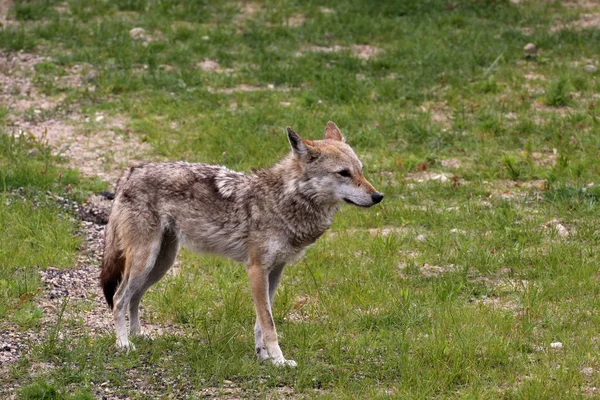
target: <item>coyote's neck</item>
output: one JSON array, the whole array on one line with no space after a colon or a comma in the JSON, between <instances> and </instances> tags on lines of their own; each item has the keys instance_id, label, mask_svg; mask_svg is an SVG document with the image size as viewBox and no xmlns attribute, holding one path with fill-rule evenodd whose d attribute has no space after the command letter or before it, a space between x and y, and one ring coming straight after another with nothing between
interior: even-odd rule
<instances>
[{"instance_id":1,"label":"coyote's neck","mask_svg":"<svg viewBox=\"0 0 600 400\"><path fill-rule=\"evenodd\" d=\"M339 207L337 203L328 202L323 200L323 194L310 180L303 177L301 166L291 153L290 155L271 168L264 170L257 176L261 184L274 190L270 194L273 198L273 208L274 216L287 226L289 232L294 238L293 242L299 246L305 246L311 244L331 226L335 214Z\"/></svg>"}]
</instances>

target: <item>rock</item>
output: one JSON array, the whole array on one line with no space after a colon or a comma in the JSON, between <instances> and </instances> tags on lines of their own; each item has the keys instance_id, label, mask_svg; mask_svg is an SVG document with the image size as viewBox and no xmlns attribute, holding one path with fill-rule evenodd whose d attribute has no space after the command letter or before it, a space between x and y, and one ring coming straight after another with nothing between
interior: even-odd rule
<instances>
[{"instance_id":1,"label":"rock","mask_svg":"<svg viewBox=\"0 0 600 400\"><path fill-rule=\"evenodd\" d=\"M415 241L416 240L420 242L425 242L426 240L426 239L425 235L421 234L420 234L416 237Z\"/></svg>"},{"instance_id":2,"label":"rock","mask_svg":"<svg viewBox=\"0 0 600 400\"><path fill-rule=\"evenodd\" d=\"M558 235L564 238L569 236L570 235L568 229L567 231L566 227L561 224L557 224L555 227L555 229Z\"/></svg>"},{"instance_id":3,"label":"rock","mask_svg":"<svg viewBox=\"0 0 600 400\"><path fill-rule=\"evenodd\" d=\"M535 57L537 54L537 47L532 43L528 43L523 47L525 57L528 58Z\"/></svg>"},{"instance_id":4,"label":"rock","mask_svg":"<svg viewBox=\"0 0 600 400\"><path fill-rule=\"evenodd\" d=\"M140 27L137 27L130 30L129 33L132 38L138 40L145 40L147 37L146 33L144 29Z\"/></svg>"},{"instance_id":5,"label":"rock","mask_svg":"<svg viewBox=\"0 0 600 400\"><path fill-rule=\"evenodd\" d=\"M102 191L101 194L101 196L109 200L114 200L115 196L115 193L108 191Z\"/></svg>"},{"instance_id":6,"label":"rock","mask_svg":"<svg viewBox=\"0 0 600 400\"><path fill-rule=\"evenodd\" d=\"M550 344L550 347L554 349L562 349L563 347L563 346L562 342L554 342Z\"/></svg>"},{"instance_id":7,"label":"rock","mask_svg":"<svg viewBox=\"0 0 600 400\"><path fill-rule=\"evenodd\" d=\"M584 66L584 71L589 73L593 73L597 71L597 67L591 64Z\"/></svg>"}]
</instances>

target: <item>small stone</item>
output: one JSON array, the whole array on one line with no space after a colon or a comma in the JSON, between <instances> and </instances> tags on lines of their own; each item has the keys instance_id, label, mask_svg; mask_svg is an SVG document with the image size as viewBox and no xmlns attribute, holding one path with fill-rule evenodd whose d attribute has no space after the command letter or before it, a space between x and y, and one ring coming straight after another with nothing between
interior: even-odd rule
<instances>
[{"instance_id":1,"label":"small stone","mask_svg":"<svg viewBox=\"0 0 600 400\"><path fill-rule=\"evenodd\" d=\"M425 235L421 234L419 234L416 238L417 241L421 242L425 242L426 240L426 239Z\"/></svg>"},{"instance_id":2,"label":"small stone","mask_svg":"<svg viewBox=\"0 0 600 400\"><path fill-rule=\"evenodd\" d=\"M561 224L557 224L555 227L555 231L556 230L558 235L562 237L567 237L570 235L566 227Z\"/></svg>"},{"instance_id":3,"label":"small stone","mask_svg":"<svg viewBox=\"0 0 600 400\"><path fill-rule=\"evenodd\" d=\"M534 43L529 43L525 45L523 49L526 58L533 57L535 57L537 54L537 48Z\"/></svg>"},{"instance_id":4,"label":"small stone","mask_svg":"<svg viewBox=\"0 0 600 400\"><path fill-rule=\"evenodd\" d=\"M130 30L129 33L132 38L138 40L144 40L146 37L146 33L144 29L140 27L137 27Z\"/></svg>"},{"instance_id":5,"label":"small stone","mask_svg":"<svg viewBox=\"0 0 600 400\"><path fill-rule=\"evenodd\" d=\"M597 71L597 67L591 64L584 66L584 71L589 73L593 73Z\"/></svg>"},{"instance_id":6,"label":"small stone","mask_svg":"<svg viewBox=\"0 0 600 400\"><path fill-rule=\"evenodd\" d=\"M115 196L115 193L108 191L102 191L101 194L101 196L109 200L114 200Z\"/></svg>"},{"instance_id":7,"label":"small stone","mask_svg":"<svg viewBox=\"0 0 600 400\"><path fill-rule=\"evenodd\" d=\"M563 346L562 342L552 342L550 345L551 348L556 349L562 349L563 347Z\"/></svg>"},{"instance_id":8,"label":"small stone","mask_svg":"<svg viewBox=\"0 0 600 400\"><path fill-rule=\"evenodd\" d=\"M95 120L97 122L101 122L104 118L104 116L100 115L96 117Z\"/></svg>"}]
</instances>

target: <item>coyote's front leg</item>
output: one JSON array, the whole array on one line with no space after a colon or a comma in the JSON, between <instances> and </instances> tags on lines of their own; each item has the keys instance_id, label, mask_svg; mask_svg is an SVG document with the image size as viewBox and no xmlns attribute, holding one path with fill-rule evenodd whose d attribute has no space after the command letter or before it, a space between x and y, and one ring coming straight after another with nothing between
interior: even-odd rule
<instances>
[{"instance_id":1,"label":"coyote's front leg","mask_svg":"<svg viewBox=\"0 0 600 400\"><path fill-rule=\"evenodd\" d=\"M258 259L251 258L248 267L248 272L257 318L262 334L263 345L265 348L268 356L274 364L278 365L297 366L296 362L292 360L286 360L283 355L278 343L276 330L272 316L271 306L269 299L269 270L263 266Z\"/></svg>"},{"instance_id":2,"label":"coyote's front leg","mask_svg":"<svg viewBox=\"0 0 600 400\"><path fill-rule=\"evenodd\" d=\"M273 312L274 302L274 298L285 264L281 264L271 267L268 275L268 284L269 304L271 309L271 313ZM262 360L270 358L267 352L263 342L263 337L261 327L259 321L257 317L254 330L255 336L255 349L259 360Z\"/></svg>"}]
</instances>

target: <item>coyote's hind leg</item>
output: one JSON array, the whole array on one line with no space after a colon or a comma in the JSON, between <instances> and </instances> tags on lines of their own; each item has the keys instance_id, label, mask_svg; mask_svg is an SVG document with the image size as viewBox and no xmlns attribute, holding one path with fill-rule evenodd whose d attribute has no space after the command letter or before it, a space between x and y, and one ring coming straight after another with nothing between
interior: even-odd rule
<instances>
[{"instance_id":1,"label":"coyote's hind leg","mask_svg":"<svg viewBox=\"0 0 600 400\"><path fill-rule=\"evenodd\" d=\"M142 298L149 287L157 282L163 277L173 264L179 249L179 242L176 234L170 230L166 230L162 235L159 253L153 265L148 268L142 275L138 276L137 281L130 279L131 300L129 304L130 322L130 336L143 335L139 319L139 305Z\"/></svg>"},{"instance_id":2,"label":"coyote's hind leg","mask_svg":"<svg viewBox=\"0 0 600 400\"><path fill-rule=\"evenodd\" d=\"M135 346L129 341L127 329L126 312L135 293L144 285L148 278L148 271L153 268L160 251L161 245L161 237L145 243L133 242L125 244L126 263L125 272L122 281L114 296L114 311L113 309L117 337L116 342L117 347L129 350L130 349L135 350Z\"/></svg>"}]
</instances>

